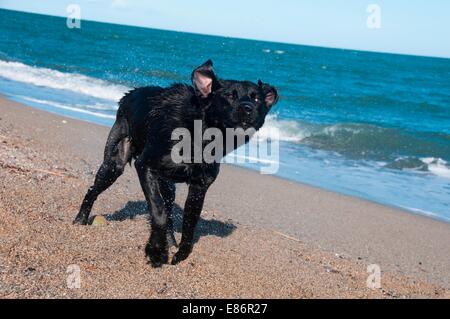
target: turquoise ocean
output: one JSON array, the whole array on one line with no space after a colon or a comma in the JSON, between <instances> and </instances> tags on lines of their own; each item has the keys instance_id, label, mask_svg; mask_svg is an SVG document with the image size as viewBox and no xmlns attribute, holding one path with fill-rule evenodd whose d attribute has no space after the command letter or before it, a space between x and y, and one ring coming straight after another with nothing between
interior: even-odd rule
<instances>
[{"instance_id":1,"label":"turquoise ocean","mask_svg":"<svg viewBox=\"0 0 450 319\"><path fill-rule=\"evenodd\" d=\"M279 129L280 165L277 175L290 180L366 199L450 222L450 59L408 56L314 47L199 35L85 21L81 21L81 29L69 29L62 18L0 10L0 94L33 107L70 117L109 126L114 122L117 102L129 88L150 85L166 86L177 81L189 83L191 70L209 58L213 60L217 74L222 78L269 82L278 88L281 98L270 114L265 125L265 134L270 134L270 127ZM263 163L241 164L250 169L258 169Z\"/></svg>"}]
</instances>

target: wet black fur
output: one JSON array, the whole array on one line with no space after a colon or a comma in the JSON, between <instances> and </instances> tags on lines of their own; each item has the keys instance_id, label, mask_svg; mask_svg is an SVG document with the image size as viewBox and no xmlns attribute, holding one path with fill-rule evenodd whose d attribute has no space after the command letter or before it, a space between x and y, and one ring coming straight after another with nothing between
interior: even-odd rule
<instances>
[{"instance_id":1,"label":"wet black fur","mask_svg":"<svg viewBox=\"0 0 450 319\"><path fill-rule=\"evenodd\" d=\"M156 87L145 87L132 90L121 99L115 123L111 130L105 147L104 160L96 176L94 184L87 192L74 224L87 224L92 207L98 196L115 182L123 172L126 165L134 159L140 183L146 198L150 212L152 229L150 239L146 247L146 253L154 267L158 267L168 262L168 246L177 244L173 235L171 215L175 194L175 183L188 183L189 191L184 208L182 234L179 250L172 259L173 265L187 258L193 247L194 233L203 205L207 190L218 176L220 163L176 164L171 159L172 146L178 142L171 139L173 130L177 128L187 128L193 136L194 120L203 120L203 130L210 127L216 127L223 131L224 137L226 127L234 128L238 127L259 129L263 124L270 107L277 102L278 96L274 87L261 83L218 80L214 74L210 60L192 72L193 86L182 84L175 84L168 88ZM202 95L194 76L199 75L211 80L212 84L208 95Z\"/></svg>"}]
</instances>

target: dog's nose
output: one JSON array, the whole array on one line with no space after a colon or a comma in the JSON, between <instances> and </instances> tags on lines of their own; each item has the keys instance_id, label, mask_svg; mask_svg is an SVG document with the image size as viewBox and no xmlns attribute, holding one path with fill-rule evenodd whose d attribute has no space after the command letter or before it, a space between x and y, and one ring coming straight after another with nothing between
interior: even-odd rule
<instances>
[{"instance_id":1,"label":"dog's nose","mask_svg":"<svg viewBox=\"0 0 450 319\"><path fill-rule=\"evenodd\" d=\"M253 111L253 105L250 103L242 103L242 107L245 112L249 114L250 113Z\"/></svg>"},{"instance_id":2,"label":"dog's nose","mask_svg":"<svg viewBox=\"0 0 450 319\"><path fill-rule=\"evenodd\" d=\"M251 105L244 105L244 108L247 113L250 113L253 109Z\"/></svg>"}]
</instances>

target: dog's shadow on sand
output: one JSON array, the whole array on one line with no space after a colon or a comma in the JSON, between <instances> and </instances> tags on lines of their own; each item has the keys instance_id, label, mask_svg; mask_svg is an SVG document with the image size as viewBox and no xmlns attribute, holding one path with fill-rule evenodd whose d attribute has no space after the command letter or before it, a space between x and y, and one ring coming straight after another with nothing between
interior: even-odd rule
<instances>
[{"instance_id":1,"label":"dog's shadow on sand","mask_svg":"<svg viewBox=\"0 0 450 319\"><path fill-rule=\"evenodd\" d=\"M196 243L201 236L215 236L223 238L231 235L236 228L234 224L213 219L203 219L201 216L197 225L195 233L195 241ZM122 209L118 210L111 214L103 215L108 221L117 222L133 219L142 215L149 215L146 201L129 201ZM175 232L181 233L183 216L183 209L175 203L172 212L173 223Z\"/></svg>"}]
</instances>

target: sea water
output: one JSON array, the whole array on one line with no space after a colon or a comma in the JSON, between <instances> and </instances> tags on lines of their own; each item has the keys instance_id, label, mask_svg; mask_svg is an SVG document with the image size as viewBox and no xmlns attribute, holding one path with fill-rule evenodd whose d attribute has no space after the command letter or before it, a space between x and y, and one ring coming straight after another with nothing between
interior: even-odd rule
<instances>
[{"instance_id":1,"label":"sea water","mask_svg":"<svg viewBox=\"0 0 450 319\"><path fill-rule=\"evenodd\" d=\"M273 127L279 130L280 159L278 175L291 180L405 209L415 213L427 215L450 222L450 59L430 58L303 46L191 34L101 23L82 21L81 29L68 29L64 18L0 10L0 93L12 99L37 108L75 118L109 126L113 124L118 101L130 88L149 85L166 86L176 82L189 82L192 70L207 59L213 59L218 76L225 79L262 80L277 87L281 98L271 112L261 133L269 138ZM259 169L263 163L242 164L250 169Z\"/></svg>"}]
</instances>

